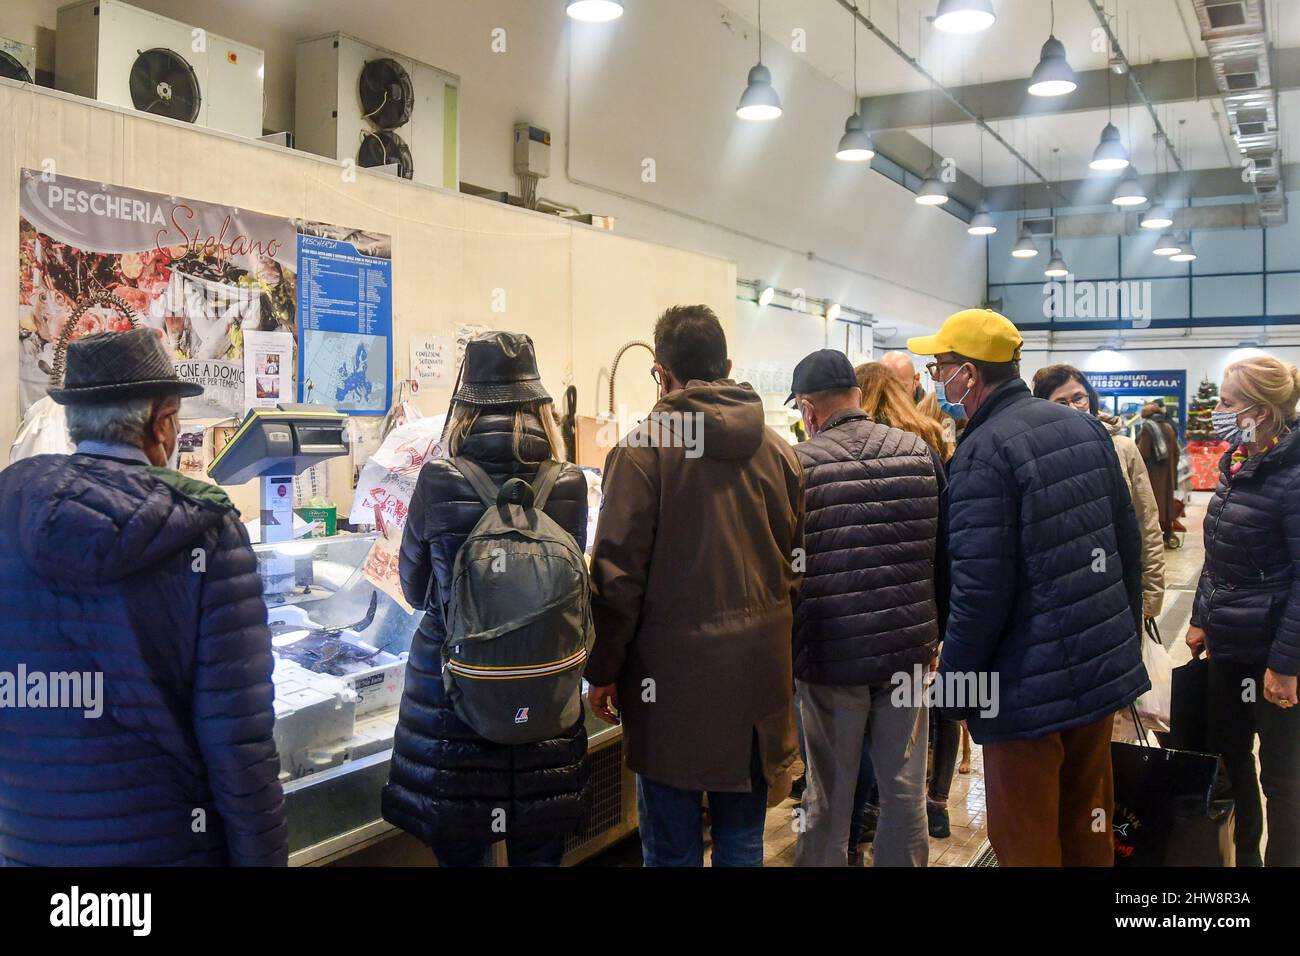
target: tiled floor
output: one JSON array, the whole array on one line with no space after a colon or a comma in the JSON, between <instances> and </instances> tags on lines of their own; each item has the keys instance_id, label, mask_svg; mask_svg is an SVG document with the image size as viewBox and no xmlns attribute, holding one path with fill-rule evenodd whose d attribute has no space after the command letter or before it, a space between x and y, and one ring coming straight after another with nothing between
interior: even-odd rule
<instances>
[{"instance_id":1,"label":"tiled floor","mask_svg":"<svg viewBox=\"0 0 1300 956\"><path fill-rule=\"evenodd\" d=\"M1204 558L1201 527L1210 493L1193 493L1183 520L1188 529L1181 548L1166 550L1166 599L1158 623L1164 645L1169 649L1175 665L1186 662L1191 656L1183 640L1191 613L1191 602ZM979 745L973 745L971 774L955 774L950 794L949 809L952 836L946 840L929 839L929 866L969 866L987 840L982 755ZM792 812L798 805L796 801L787 800L768 811L765 835L765 866L793 866L796 837ZM591 865L637 866L641 863L639 842L634 836L589 861Z\"/></svg>"}]
</instances>

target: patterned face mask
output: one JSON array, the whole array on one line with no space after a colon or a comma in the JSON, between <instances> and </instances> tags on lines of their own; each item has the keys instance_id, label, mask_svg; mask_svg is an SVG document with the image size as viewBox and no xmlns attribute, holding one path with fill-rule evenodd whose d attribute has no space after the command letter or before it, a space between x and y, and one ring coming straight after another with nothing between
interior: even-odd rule
<instances>
[{"instance_id":1,"label":"patterned face mask","mask_svg":"<svg viewBox=\"0 0 1300 956\"><path fill-rule=\"evenodd\" d=\"M1238 411L1214 411L1211 415L1212 427L1220 439L1231 444L1239 444L1243 438L1245 432L1238 424L1238 416L1256 406L1252 405Z\"/></svg>"}]
</instances>

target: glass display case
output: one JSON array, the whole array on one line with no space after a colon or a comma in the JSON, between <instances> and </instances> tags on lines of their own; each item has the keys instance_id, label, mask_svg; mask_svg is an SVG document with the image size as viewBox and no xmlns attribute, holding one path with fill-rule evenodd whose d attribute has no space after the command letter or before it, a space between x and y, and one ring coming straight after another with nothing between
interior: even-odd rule
<instances>
[{"instance_id":1,"label":"glass display case","mask_svg":"<svg viewBox=\"0 0 1300 956\"><path fill-rule=\"evenodd\" d=\"M275 735L285 793L291 865L323 865L396 837L397 831L380 816L380 792L387 779L409 648L421 615L406 608L366 576L362 570L378 536L373 532L254 545L264 588L275 659ZM594 797L593 811L584 830L568 838L566 862L577 862L635 829L634 782L623 765L621 732L586 713Z\"/></svg>"}]
</instances>

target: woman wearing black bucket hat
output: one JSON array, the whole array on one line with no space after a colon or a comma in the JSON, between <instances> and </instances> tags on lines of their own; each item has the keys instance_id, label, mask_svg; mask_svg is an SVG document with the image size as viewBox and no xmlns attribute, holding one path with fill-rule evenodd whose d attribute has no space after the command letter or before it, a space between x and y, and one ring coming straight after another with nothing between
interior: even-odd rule
<instances>
[{"instance_id":1,"label":"woman wearing black bucket hat","mask_svg":"<svg viewBox=\"0 0 1300 956\"><path fill-rule=\"evenodd\" d=\"M442 866L485 866L493 843L505 839L510 865L559 865L566 835L574 831L587 815L590 797L586 734L582 718L563 736L528 744L502 745L479 736L457 716L443 688L441 650L446 631L440 608L431 604L412 643L389 780L382 797L384 818L430 845ZM498 487L514 477L532 481L543 463L564 456L550 396L542 385L532 340L521 334L490 331L469 342L448 418L444 441L448 456L425 464L412 497L402 545L401 575L404 592L413 605L423 608L430 593L447 602L457 552L485 511L473 486L450 459L463 456L479 466ZM584 548L587 523L587 481L577 466L565 464L543 509Z\"/></svg>"}]
</instances>

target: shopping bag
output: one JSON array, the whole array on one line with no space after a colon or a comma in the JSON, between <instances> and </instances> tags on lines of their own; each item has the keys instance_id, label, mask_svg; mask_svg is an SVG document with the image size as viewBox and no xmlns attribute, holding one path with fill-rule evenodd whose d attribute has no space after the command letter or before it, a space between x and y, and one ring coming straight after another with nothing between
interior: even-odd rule
<instances>
[{"instance_id":1,"label":"shopping bag","mask_svg":"<svg viewBox=\"0 0 1300 956\"><path fill-rule=\"evenodd\" d=\"M75 448L68 434L64 409L47 395L36 401L27 411L10 450L10 463L40 454L72 454Z\"/></svg>"},{"instance_id":2,"label":"shopping bag","mask_svg":"<svg viewBox=\"0 0 1300 956\"><path fill-rule=\"evenodd\" d=\"M1223 827L1231 825L1231 816L1215 816L1214 788L1220 761L1216 755L1148 746L1136 708L1130 708L1143 742L1138 744L1115 742L1111 744L1115 805L1112 823L1116 866L1149 867L1172 866L1186 855L1190 847L1179 845L1189 832L1213 833L1215 846L1219 845ZM1194 864L1185 861L1178 865L1219 865L1208 857Z\"/></svg>"},{"instance_id":3,"label":"shopping bag","mask_svg":"<svg viewBox=\"0 0 1300 956\"><path fill-rule=\"evenodd\" d=\"M1155 621L1148 618L1146 625L1146 635L1141 639L1143 660L1152 688L1139 697L1136 703L1137 710L1147 728L1159 731L1168 731L1170 722L1170 705L1173 667L1171 658L1161 639Z\"/></svg>"},{"instance_id":4,"label":"shopping bag","mask_svg":"<svg viewBox=\"0 0 1300 956\"><path fill-rule=\"evenodd\" d=\"M1171 682L1171 708L1168 744L1171 748L1204 752L1208 751L1209 703L1209 667L1207 657L1198 657L1173 670Z\"/></svg>"}]
</instances>

